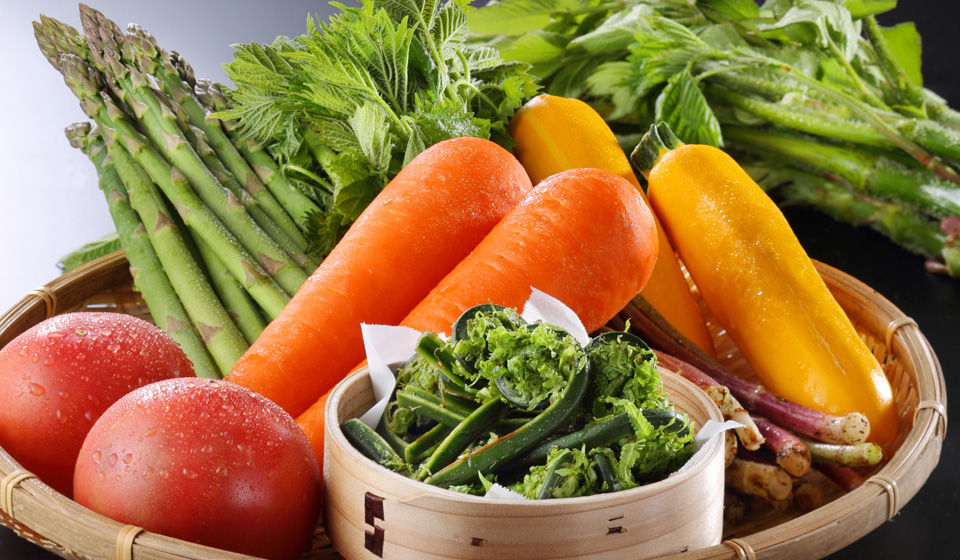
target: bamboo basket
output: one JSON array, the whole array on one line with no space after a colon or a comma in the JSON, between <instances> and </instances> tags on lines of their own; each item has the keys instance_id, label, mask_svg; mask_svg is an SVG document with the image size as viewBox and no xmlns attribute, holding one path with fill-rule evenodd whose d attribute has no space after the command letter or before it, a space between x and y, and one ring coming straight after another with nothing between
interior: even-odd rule
<instances>
[{"instance_id":1,"label":"bamboo basket","mask_svg":"<svg viewBox=\"0 0 960 560\"><path fill-rule=\"evenodd\" d=\"M916 323L871 288L838 270L818 263L821 276L882 364L894 388L900 421L899 435L881 466L865 473L867 483L850 493L831 492L825 505L805 514L797 510L774 511L755 510L738 524L723 526L722 543L661 558L711 560L798 558L822 558L859 539L895 515L916 494L938 463L947 423L946 392L943 374L934 352ZM243 559L247 557L146 532L107 519L66 498L23 469L11 456L0 448L0 521L18 534L66 559L133 558L140 560L217 559ZM31 292L0 318L0 347L47 317L71 311L92 310L122 312L149 319L149 313L136 292L132 290L128 265L121 251L74 270ZM302 560L340 558L320 524L317 528L313 548ZM718 347L734 371L750 373L722 331L711 325Z\"/></svg>"}]
</instances>

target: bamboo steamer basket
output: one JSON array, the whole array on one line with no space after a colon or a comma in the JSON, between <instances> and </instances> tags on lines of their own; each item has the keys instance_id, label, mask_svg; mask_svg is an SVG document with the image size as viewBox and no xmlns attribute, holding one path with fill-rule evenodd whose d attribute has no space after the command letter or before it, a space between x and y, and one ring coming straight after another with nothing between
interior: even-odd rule
<instances>
[{"instance_id":1,"label":"bamboo steamer basket","mask_svg":"<svg viewBox=\"0 0 960 560\"><path fill-rule=\"evenodd\" d=\"M900 422L899 435L882 465L863 473L868 483L847 494L828 489L828 503L810 512L755 510L735 525L724 525L721 544L664 556L671 560L721 560L822 558L861 538L893 516L916 494L938 463L947 425L946 391L943 374L935 354L917 324L870 287L836 269L817 263L821 276L883 366L894 388ZM140 560L215 559L244 559L248 557L137 530L99 515L66 498L23 469L10 455L0 448L0 521L23 537L66 559L133 558ZM84 265L25 295L17 304L0 317L0 346L5 345L18 335L47 317L71 311L114 311L150 319L148 311L137 293L132 290L128 265L121 251ZM720 328L710 325L720 353L734 371L750 376L749 370ZM312 550L303 555L303 560L342 558L330 542L323 525L318 525ZM376 536L373 524L367 528Z\"/></svg>"},{"instance_id":2,"label":"bamboo steamer basket","mask_svg":"<svg viewBox=\"0 0 960 560\"><path fill-rule=\"evenodd\" d=\"M376 465L353 448L339 427L344 421L360 416L375 403L369 373L364 367L348 377L331 392L325 412L324 489L324 522L334 547L347 558L369 558L371 554L387 559L449 559L514 558L528 560L560 558L634 558L639 560L719 544L722 532L724 459L722 436L711 439L685 469L663 481L625 491L586 497L545 500L504 500L465 495L412 480ZM686 412L700 427L709 419L723 421L715 404L695 385L672 373L661 371L665 389L677 409Z\"/></svg>"}]
</instances>

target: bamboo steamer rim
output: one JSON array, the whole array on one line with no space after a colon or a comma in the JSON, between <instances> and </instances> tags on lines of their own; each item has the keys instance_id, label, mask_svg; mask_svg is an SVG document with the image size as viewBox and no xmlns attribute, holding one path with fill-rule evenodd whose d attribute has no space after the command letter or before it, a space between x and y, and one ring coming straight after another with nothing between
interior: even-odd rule
<instances>
[{"instance_id":1,"label":"bamboo steamer rim","mask_svg":"<svg viewBox=\"0 0 960 560\"><path fill-rule=\"evenodd\" d=\"M414 481L388 469L383 469L379 474L398 483L408 484L412 483L423 487L424 492L438 492L445 501L458 503L517 507L532 511L539 509L555 509L571 503L582 504L586 506L602 505L611 494L602 494L545 500L519 500L503 498L491 498L467 494L429 485L418 481ZM626 498L634 497L640 499L653 490L660 492L676 487L697 476L697 472L701 465L710 460L711 454L723 452L719 449L723 444L722 438L714 437L702 447L702 451L694 462L688 462L683 471L650 485L643 485L618 492L617 495ZM363 367L353 372L331 391L325 411L325 426L339 425L338 411L344 394L343 388L352 383L358 378L369 374L368 367ZM692 400L698 400L700 405L711 410L712 419L718 422L724 421L714 403L691 382L681 376L658 367L659 374L671 376L674 383L684 387L697 396ZM361 453L353 447L341 430L336 429L331 432L339 447L354 458L366 460Z\"/></svg>"},{"instance_id":2,"label":"bamboo steamer rim","mask_svg":"<svg viewBox=\"0 0 960 560\"><path fill-rule=\"evenodd\" d=\"M904 371L902 381L911 402L902 406L901 427L910 426L893 455L864 485L808 513L745 536L731 536L718 545L662 558L699 559L823 557L857 540L897 513L919 490L937 464L947 425L946 387L941 365L919 326L874 289L834 268L816 261L817 269L841 306L862 329L873 335L887 356L899 362ZM0 447L0 479L7 480L0 495L9 494L8 507L0 512L0 521L21 536L67 559L116 556L122 552L117 541L125 543L132 529L85 508L61 495L27 471ZM132 312L123 305L143 305L130 297L129 292L116 297L109 291L130 281L129 267L122 250L65 273L41 288L31 291L0 318L0 347L47 317L74 310L95 296L103 295L104 303L85 307L92 312L100 305L104 311ZM251 559L245 556L139 530L129 540L132 557L140 559ZM314 549L303 558L340 558L329 545L321 523L318 527Z\"/></svg>"}]
</instances>

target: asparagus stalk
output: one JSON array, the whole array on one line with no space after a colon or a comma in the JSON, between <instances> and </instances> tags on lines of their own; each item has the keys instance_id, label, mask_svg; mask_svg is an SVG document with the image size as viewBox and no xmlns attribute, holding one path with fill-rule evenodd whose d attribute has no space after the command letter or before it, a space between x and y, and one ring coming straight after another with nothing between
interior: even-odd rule
<instances>
[{"instance_id":1,"label":"asparagus stalk","mask_svg":"<svg viewBox=\"0 0 960 560\"><path fill-rule=\"evenodd\" d=\"M151 243L178 296L217 364L222 375L226 375L247 348L248 344L211 287L203 268L192 256L181 231L173 221L166 203L149 177L109 130L105 129L106 144L108 152L115 163L118 174L128 189L131 204L142 220Z\"/></svg>"},{"instance_id":2,"label":"asparagus stalk","mask_svg":"<svg viewBox=\"0 0 960 560\"><path fill-rule=\"evenodd\" d=\"M80 123L68 127L66 132L71 145L83 150L92 161L98 173L100 187L107 199L109 210L129 262L134 283L147 305L156 324L180 345L192 363L198 377L219 378L221 373L193 325L164 268L150 240L146 229L139 216L131 205L127 190L101 137L96 133L91 133L89 123Z\"/></svg>"},{"instance_id":3,"label":"asparagus stalk","mask_svg":"<svg viewBox=\"0 0 960 560\"><path fill-rule=\"evenodd\" d=\"M276 284L199 198L178 168L172 166L149 144L127 117L110 99L108 95L101 95L102 79L95 69L75 55L60 53L58 63L66 83L80 100L85 113L97 121L102 134L115 133L118 142L131 154L174 205L186 224L217 251L224 263L271 319L278 315L289 300L289 296Z\"/></svg>"},{"instance_id":4,"label":"asparagus stalk","mask_svg":"<svg viewBox=\"0 0 960 560\"><path fill-rule=\"evenodd\" d=\"M831 87L797 69L778 61L759 56L760 57L747 57L746 63L756 63L778 70L807 88L816 91L826 99L848 109L855 115L872 126L882 135L906 154L937 175L953 184L960 184L960 175L957 171L898 130L872 107L842 90Z\"/></svg>"},{"instance_id":5,"label":"asparagus stalk","mask_svg":"<svg viewBox=\"0 0 960 560\"><path fill-rule=\"evenodd\" d=\"M202 200L288 294L292 296L307 279L307 275L254 221L232 194L220 184L189 144L175 121L175 116L166 111L148 84L145 76L138 70L122 62L120 51L126 47L123 34L118 27L99 12L81 3L81 19L94 65L111 81L118 84L124 96L123 100L132 108L154 146L186 177Z\"/></svg>"},{"instance_id":6,"label":"asparagus stalk","mask_svg":"<svg viewBox=\"0 0 960 560\"><path fill-rule=\"evenodd\" d=\"M309 231L310 225L321 212L320 207L286 179L275 160L259 145L254 146L240 137L235 124L221 121L231 139L267 187L295 219ZM208 80L200 79L196 81L195 91L198 101L210 111L221 111L227 108L227 100L219 84Z\"/></svg>"},{"instance_id":7,"label":"asparagus stalk","mask_svg":"<svg viewBox=\"0 0 960 560\"><path fill-rule=\"evenodd\" d=\"M738 109L748 112L778 126L814 135L871 146L886 148L891 148L895 145L886 137L864 122L833 115L829 112L801 107L787 106L777 103L770 102L756 96L718 86L707 85L704 92L714 101L718 100Z\"/></svg>"},{"instance_id":8,"label":"asparagus stalk","mask_svg":"<svg viewBox=\"0 0 960 560\"><path fill-rule=\"evenodd\" d=\"M934 216L942 218L952 215L960 215L960 190L954 185L941 180L922 169L911 168L877 153L857 152L836 146L823 144L795 136L768 131L738 127L730 127L725 130L726 138L751 151L818 171L836 175L856 189L877 196L900 200Z\"/></svg>"},{"instance_id":9,"label":"asparagus stalk","mask_svg":"<svg viewBox=\"0 0 960 560\"><path fill-rule=\"evenodd\" d=\"M217 254L202 238L196 237L194 240L209 277L211 286L241 333L245 341L250 345L254 343L266 327L266 322L260 310L252 300L241 284L234 278Z\"/></svg>"},{"instance_id":10,"label":"asparagus stalk","mask_svg":"<svg viewBox=\"0 0 960 560\"><path fill-rule=\"evenodd\" d=\"M287 254L290 258L309 275L319 264L307 255L307 246L291 238L284 229L269 216L247 190L242 187L223 165L207 142L202 131L192 127L178 119L184 134L190 145L215 177L225 187L240 201L256 224L262 228ZM157 96L163 101L162 95Z\"/></svg>"},{"instance_id":11,"label":"asparagus stalk","mask_svg":"<svg viewBox=\"0 0 960 560\"><path fill-rule=\"evenodd\" d=\"M298 231L294 232L299 241L293 239L275 223L267 215L250 196L241 196L239 184L223 168L223 164L215 157L205 157L200 153L202 161L210 167L215 177L223 183L225 177L229 176L231 182L225 185L233 191L235 196L241 200L255 222L259 225L288 252L295 262L305 264L308 273L315 269L316 264L306 257L307 244ZM34 23L35 34L42 51L56 68L56 53L61 52L68 52L76 55L88 62L92 62L87 40L73 27L46 16L41 16L41 23ZM173 101L156 93L160 102L170 109ZM126 96L117 83L113 82L118 99ZM177 116L182 115L185 122L186 114L181 112ZM197 146L191 142L191 146L197 152ZM178 126L185 127L178 118ZM286 217L287 221L293 223L290 218Z\"/></svg>"},{"instance_id":12,"label":"asparagus stalk","mask_svg":"<svg viewBox=\"0 0 960 560\"><path fill-rule=\"evenodd\" d=\"M303 199L292 202L289 196L280 199L266 186L258 174L239 151L223 129L219 120L211 117L193 94L193 71L181 56L172 57L160 46L152 35L140 26L131 23L127 29L126 41L132 48L133 60L140 70L156 77L162 89L176 101L185 113L190 123L203 131L213 149L238 182L263 206L266 213L296 242L306 248L307 242L302 233L305 229L306 213Z\"/></svg>"},{"instance_id":13,"label":"asparagus stalk","mask_svg":"<svg viewBox=\"0 0 960 560\"><path fill-rule=\"evenodd\" d=\"M908 250L927 256L941 255L946 239L938 221L923 214L912 207L872 197L865 193L856 191L829 178L786 167L776 169L747 165L747 170L766 191L778 198L781 205L799 205L817 208L838 220L854 226L869 226Z\"/></svg>"},{"instance_id":14,"label":"asparagus stalk","mask_svg":"<svg viewBox=\"0 0 960 560\"><path fill-rule=\"evenodd\" d=\"M713 102L719 101L743 111L750 113L777 126L820 137L886 149L894 149L898 147L888 136L880 133L876 128L861 120L853 119L837 108L819 102L815 107L797 106L771 102L750 94L708 84L703 90ZM894 113L880 113L903 135L940 157L952 162L960 162L960 131L932 120L912 118L905 119Z\"/></svg>"}]
</instances>

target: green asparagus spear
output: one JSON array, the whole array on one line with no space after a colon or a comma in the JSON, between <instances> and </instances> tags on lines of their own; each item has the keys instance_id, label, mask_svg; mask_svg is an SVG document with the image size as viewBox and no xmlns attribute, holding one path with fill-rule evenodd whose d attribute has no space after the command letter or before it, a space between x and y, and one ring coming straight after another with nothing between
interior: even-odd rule
<instances>
[{"instance_id":1,"label":"green asparagus spear","mask_svg":"<svg viewBox=\"0 0 960 560\"><path fill-rule=\"evenodd\" d=\"M253 220L242 205L236 203L236 198L217 180L192 149L175 121L175 116L164 108L148 85L146 78L140 71L122 62L120 52L125 46L123 32L113 23L91 7L81 4L81 21L89 47L90 59L109 81L118 85L124 102L132 109L154 147L162 152L172 165L181 171L203 201L285 291L291 297L306 280L307 275Z\"/></svg>"},{"instance_id":2,"label":"green asparagus spear","mask_svg":"<svg viewBox=\"0 0 960 560\"><path fill-rule=\"evenodd\" d=\"M174 205L186 224L215 249L231 272L271 318L277 317L290 298L267 274L194 192L178 168L171 166L146 140L127 117L107 95L101 95L102 77L95 69L75 55L60 53L57 60L66 83L78 97L86 114L96 120L102 134L116 134L117 141L131 154Z\"/></svg>"},{"instance_id":3,"label":"green asparagus spear","mask_svg":"<svg viewBox=\"0 0 960 560\"><path fill-rule=\"evenodd\" d=\"M266 186L252 166L239 151L223 129L219 120L211 118L192 92L192 70L182 57L172 57L159 45L151 34L138 25L132 24L128 26L127 42L131 47L133 60L143 72L154 75L165 92L177 102L186 114L190 124L203 130L213 150L235 177L261 204L266 212L296 241L306 246L306 240L300 231L306 231L305 222L308 212L318 208L304 196L295 197L296 193L281 192L280 197ZM187 81L180 76L188 73Z\"/></svg>"},{"instance_id":4,"label":"green asparagus spear","mask_svg":"<svg viewBox=\"0 0 960 560\"><path fill-rule=\"evenodd\" d=\"M933 216L944 218L951 215L960 215L960 188L939 178L921 167L910 167L895 159L875 152L855 151L837 146L817 142L795 135L741 127L728 127L725 133L728 139L740 146L779 161L789 160L793 166L805 166L814 170L834 174L855 188L876 196L899 200Z\"/></svg>"},{"instance_id":5,"label":"green asparagus spear","mask_svg":"<svg viewBox=\"0 0 960 560\"><path fill-rule=\"evenodd\" d=\"M147 305L156 324L179 344L193 364L195 373L200 377L219 378L221 373L194 327L163 266L149 238L147 230L140 218L131 205L127 190L102 139L97 133L91 133L89 123L80 123L67 128L67 134L72 145L82 149L92 161L98 172L100 187L107 199L110 213L125 251L136 286Z\"/></svg>"}]
</instances>

